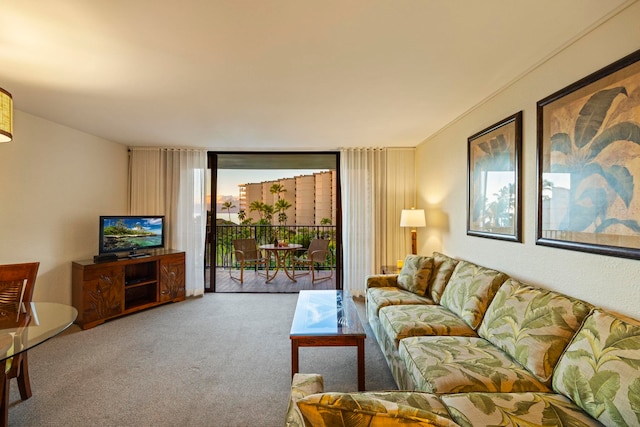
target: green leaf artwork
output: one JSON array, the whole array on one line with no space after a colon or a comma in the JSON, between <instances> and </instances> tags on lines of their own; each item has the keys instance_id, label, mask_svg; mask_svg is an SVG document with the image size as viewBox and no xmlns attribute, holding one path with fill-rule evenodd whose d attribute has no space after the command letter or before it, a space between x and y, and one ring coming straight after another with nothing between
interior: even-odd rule
<instances>
[{"instance_id":1,"label":"green leaf artwork","mask_svg":"<svg viewBox=\"0 0 640 427\"><path fill-rule=\"evenodd\" d=\"M621 200L624 207L628 209L633 201L635 188L635 180L628 166L629 160L635 157L625 144L631 143L640 146L640 124L630 121L615 122L619 116L625 116L631 107L625 101L631 98L626 88L621 86L601 90L590 96L582 106L575 120L573 133L558 132L550 136L550 153L554 161L550 167L550 174L566 174L569 178L568 206L558 228L564 231L589 231L595 233L606 233L611 226L623 227L633 233L640 233L640 225L636 219L618 216L625 214L617 204ZM637 88L632 96L637 99L640 95ZM614 155L614 149L619 153Z\"/></svg>"}]
</instances>

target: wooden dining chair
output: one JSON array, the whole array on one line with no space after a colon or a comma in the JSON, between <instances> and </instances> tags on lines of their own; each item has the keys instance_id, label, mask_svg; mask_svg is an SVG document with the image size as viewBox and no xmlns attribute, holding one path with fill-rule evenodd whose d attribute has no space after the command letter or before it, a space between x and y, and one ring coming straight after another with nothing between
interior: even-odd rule
<instances>
[{"instance_id":1,"label":"wooden dining chair","mask_svg":"<svg viewBox=\"0 0 640 427\"><path fill-rule=\"evenodd\" d=\"M313 239L310 243L309 248L302 255L293 257L293 276L295 279L296 273L295 266L302 266L309 271L297 275L299 276L311 274L312 278L312 284L319 281L330 279L333 277L333 270L331 261L329 265L330 270L329 274L319 275L316 272L316 266L326 263L329 252L329 248L330 240L324 239Z\"/></svg>"},{"instance_id":2,"label":"wooden dining chair","mask_svg":"<svg viewBox=\"0 0 640 427\"><path fill-rule=\"evenodd\" d=\"M22 344L20 328L26 326L30 320L27 308L31 303L39 262L16 264L0 265L0 329L19 329L4 351L5 356L12 344L14 346L13 353L20 350ZM0 386L0 415L6 426L8 419L9 391L10 380L16 377L22 401L30 398L32 394L29 380L27 352L25 351L5 360L5 367Z\"/></svg>"},{"instance_id":3,"label":"wooden dining chair","mask_svg":"<svg viewBox=\"0 0 640 427\"><path fill-rule=\"evenodd\" d=\"M258 248L256 239L252 238L247 239L237 239L233 241L235 259L240 266L240 276L237 277L232 274L232 269L230 269L230 277L243 283L244 279L244 269L247 267L254 267L256 272L257 273L268 278L269 259L263 256L261 252ZM260 273L257 268L261 265L265 266L265 273Z\"/></svg>"}]
</instances>

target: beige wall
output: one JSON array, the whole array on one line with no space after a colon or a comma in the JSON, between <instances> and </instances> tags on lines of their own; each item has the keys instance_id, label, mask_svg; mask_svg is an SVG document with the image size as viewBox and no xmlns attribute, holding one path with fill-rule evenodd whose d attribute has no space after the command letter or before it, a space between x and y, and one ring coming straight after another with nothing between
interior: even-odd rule
<instances>
[{"instance_id":1,"label":"beige wall","mask_svg":"<svg viewBox=\"0 0 640 427\"><path fill-rule=\"evenodd\" d=\"M71 261L91 258L98 252L98 218L100 214L126 214L128 154L126 146L110 142L19 111L15 111L14 128L14 141L0 145L0 264L37 261L41 262L33 300L71 303Z\"/></svg>"},{"instance_id":2,"label":"beige wall","mask_svg":"<svg viewBox=\"0 0 640 427\"><path fill-rule=\"evenodd\" d=\"M537 180L536 157L536 102L550 94L640 48L640 3L636 3L620 14L587 34L529 73L505 90L420 145L417 154L418 206L427 209L427 221L434 225L418 232L419 253L429 253L436 250L500 270L529 283L551 288L618 312L640 318L640 261L578 252L535 245L536 233L536 194ZM466 236L466 223L467 137L520 110L524 110L523 135L523 244Z\"/></svg>"}]
</instances>

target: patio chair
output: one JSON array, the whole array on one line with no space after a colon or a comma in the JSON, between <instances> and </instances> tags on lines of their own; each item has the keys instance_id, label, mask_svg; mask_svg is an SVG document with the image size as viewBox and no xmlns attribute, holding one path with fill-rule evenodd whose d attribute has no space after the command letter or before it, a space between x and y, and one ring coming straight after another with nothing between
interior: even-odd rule
<instances>
[{"instance_id":1,"label":"patio chair","mask_svg":"<svg viewBox=\"0 0 640 427\"><path fill-rule=\"evenodd\" d=\"M292 260L293 264L293 276L295 279L296 273L295 266L301 266L309 270L308 271L297 275L300 276L311 274L312 278L312 284L324 280L331 279L333 276L333 270L332 263L329 262L329 275L318 275L315 267L326 263L329 252L329 246L330 240L324 239L313 239L310 244L308 250L299 256L295 256Z\"/></svg>"},{"instance_id":2,"label":"patio chair","mask_svg":"<svg viewBox=\"0 0 640 427\"><path fill-rule=\"evenodd\" d=\"M5 353L14 345L13 353L20 351L22 343L21 328L26 326L30 320L26 307L31 303L39 262L16 264L0 265L0 329L13 329L18 328L18 332L10 340L3 336L2 346ZM4 365L5 374L2 378L0 388L0 415L6 422L8 415L10 380L16 377L22 401L30 398L32 394L29 380L27 352L25 351L5 360Z\"/></svg>"},{"instance_id":3,"label":"patio chair","mask_svg":"<svg viewBox=\"0 0 640 427\"><path fill-rule=\"evenodd\" d=\"M240 266L240 276L238 277L234 276L232 268L230 271L230 277L243 283L244 279L244 269L247 267L254 267L256 273L268 278L269 259L264 257L258 248L256 239L251 239L237 239L233 241L235 259ZM265 269L265 273L260 273L258 269L259 265L264 265Z\"/></svg>"}]
</instances>

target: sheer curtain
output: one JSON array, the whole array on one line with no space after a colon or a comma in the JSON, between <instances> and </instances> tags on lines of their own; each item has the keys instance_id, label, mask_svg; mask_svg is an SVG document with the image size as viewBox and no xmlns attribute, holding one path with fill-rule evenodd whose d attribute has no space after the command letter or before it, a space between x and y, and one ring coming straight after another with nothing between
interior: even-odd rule
<instances>
[{"instance_id":1,"label":"sheer curtain","mask_svg":"<svg viewBox=\"0 0 640 427\"><path fill-rule=\"evenodd\" d=\"M205 204L205 175L207 160L206 150L154 148L130 148L129 179L129 211L131 215L165 215L167 224L165 242L167 248L185 251L186 257L185 275L187 296L202 295L204 291L204 252L206 219Z\"/></svg>"},{"instance_id":2,"label":"sheer curtain","mask_svg":"<svg viewBox=\"0 0 640 427\"><path fill-rule=\"evenodd\" d=\"M401 210L417 207L416 203L415 162L415 148L387 148L386 201L387 213L385 259L383 265L395 265L398 260L404 259L407 254L411 253L411 239L409 229L400 227Z\"/></svg>"},{"instance_id":3,"label":"sheer curtain","mask_svg":"<svg viewBox=\"0 0 640 427\"><path fill-rule=\"evenodd\" d=\"M343 223L344 288L354 296L363 296L366 290L365 279L367 275L380 273L382 265L392 265L410 253L410 239L406 229L399 228L401 210L416 207L415 160L415 148L373 148L371 149L341 149L341 180Z\"/></svg>"},{"instance_id":4,"label":"sheer curtain","mask_svg":"<svg viewBox=\"0 0 640 427\"><path fill-rule=\"evenodd\" d=\"M356 149L341 149L341 183L343 227L344 289L349 291L353 296L363 296L365 292L365 277L378 271L382 265L384 249L386 245L386 234L384 230L386 222L385 186L386 178L386 165L387 153L385 148L354 148Z\"/></svg>"}]
</instances>

